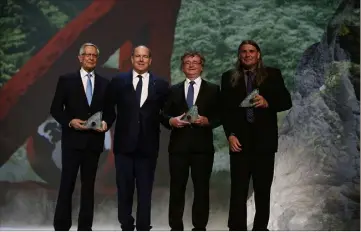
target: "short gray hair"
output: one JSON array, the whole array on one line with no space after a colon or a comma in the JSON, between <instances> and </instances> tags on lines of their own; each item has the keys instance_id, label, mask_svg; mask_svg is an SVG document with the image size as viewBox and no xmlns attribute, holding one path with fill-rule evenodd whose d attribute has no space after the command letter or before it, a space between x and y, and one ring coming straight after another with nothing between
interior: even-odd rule
<instances>
[{"instance_id":1,"label":"short gray hair","mask_svg":"<svg viewBox=\"0 0 361 232\"><path fill-rule=\"evenodd\" d=\"M94 44L89 42L83 44L82 45L79 50L79 55L83 55L84 54L84 50L86 46L92 46L96 48L98 54L98 56L100 52L98 47Z\"/></svg>"}]
</instances>

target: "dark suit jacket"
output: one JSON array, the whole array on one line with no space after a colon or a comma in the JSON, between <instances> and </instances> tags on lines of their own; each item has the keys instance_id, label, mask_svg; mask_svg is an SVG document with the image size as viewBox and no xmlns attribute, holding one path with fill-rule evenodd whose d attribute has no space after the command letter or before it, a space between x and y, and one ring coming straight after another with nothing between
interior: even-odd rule
<instances>
[{"instance_id":1,"label":"dark suit jacket","mask_svg":"<svg viewBox=\"0 0 361 232\"><path fill-rule=\"evenodd\" d=\"M170 140L168 149L169 153L214 153L213 138L212 129L220 125L220 120L219 115L220 111L220 107L219 103L220 99L220 90L219 86L206 81L202 78L200 89L195 104L198 108L199 115L207 117L210 123L210 126L199 126L195 124L181 128L172 128L169 124L169 118L181 115L189 110L186 101L184 86L184 81L173 86L172 87L166 104L164 108L162 124L169 129L172 129L170 137Z\"/></svg>"},{"instance_id":2,"label":"dark suit jacket","mask_svg":"<svg viewBox=\"0 0 361 232\"><path fill-rule=\"evenodd\" d=\"M267 100L269 107L267 108L254 108L255 124L254 129L257 136L255 142L260 145L256 147L256 150L262 152L276 152L278 148L277 112L283 111L291 108L292 104L290 94L286 88L280 71L279 69L271 68L267 67L268 78L258 87L261 95ZM238 107L247 94L245 80L239 80L236 86L232 88L230 80L233 70L229 70L222 75L221 93L222 97L223 114L222 121L227 139L232 133L235 134L242 146L244 151L247 150L250 140L246 118L246 108Z\"/></svg>"},{"instance_id":3,"label":"dark suit jacket","mask_svg":"<svg viewBox=\"0 0 361 232\"><path fill-rule=\"evenodd\" d=\"M64 75L59 78L50 112L56 121L62 125L62 148L81 149L88 148L98 152L102 152L104 145L104 134L93 130L80 131L70 127L69 126L70 121L75 118L83 120L87 120L90 116L99 111L103 111L104 95L108 82L108 80L95 73L94 86L94 90L91 104L89 107L87 100L79 70L78 71Z\"/></svg>"},{"instance_id":4,"label":"dark suit jacket","mask_svg":"<svg viewBox=\"0 0 361 232\"><path fill-rule=\"evenodd\" d=\"M114 136L114 154L138 152L153 154L157 154L159 149L160 121L160 112L164 105L165 100L169 90L169 83L163 79L157 77L151 73L149 77L148 96L141 108L136 99L136 93L133 86L132 80L133 78L132 71L126 73L122 73L112 79L108 87L105 100L105 105L106 105L103 116L104 120L110 129L116 117L115 133Z\"/></svg>"}]
</instances>

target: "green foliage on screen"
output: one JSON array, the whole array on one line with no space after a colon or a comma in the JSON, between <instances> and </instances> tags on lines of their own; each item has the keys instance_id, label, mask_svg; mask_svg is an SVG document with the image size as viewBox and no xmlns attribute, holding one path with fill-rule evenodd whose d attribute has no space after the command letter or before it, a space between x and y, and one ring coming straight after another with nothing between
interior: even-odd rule
<instances>
[{"instance_id":1,"label":"green foliage on screen","mask_svg":"<svg viewBox=\"0 0 361 232\"><path fill-rule=\"evenodd\" d=\"M83 9L90 3L88 1L54 0L8 0L0 2L0 8L3 9L2 16L0 19L0 24L3 29L0 38L0 53L2 57L0 64L0 88L34 55L38 52L59 29L63 27Z\"/></svg>"},{"instance_id":2,"label":"green foliage on screen","mask_svg":"<svg viewBox=\"0 0 361 232\"><path fill-rule=\"evenodd\" d=\"M211 0L207 1L201 0L183 0L178 17L172 59L172 83L180 82L184 77L179 68L181 55L188 49L194 49L203 53L206 59L205 71L203 76L207 79L219 84L221 73L233 67L236 60L237 48L241 40L250 39L255 40L261 47L264 63L281 69L286 85L292 90L294 86L293 76L297 65L304 51L313 44L321 40L328 22L334 13L340 1L318 1L298 0L294 1L244 0L240 1L236 0L225 1Z\"/></svg>"}]
</instances>

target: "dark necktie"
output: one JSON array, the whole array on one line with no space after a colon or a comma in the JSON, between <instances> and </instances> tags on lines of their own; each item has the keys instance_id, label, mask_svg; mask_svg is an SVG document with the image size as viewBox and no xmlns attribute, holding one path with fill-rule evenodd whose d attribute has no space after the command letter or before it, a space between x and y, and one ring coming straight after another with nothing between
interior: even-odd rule
<instances>
[{"instance_id":1,"label":"dark necktie","mask_svg":"<svg viewBox=\"0 0 361 232\"><path fill-rule=\"evenodd\" d=\"M187 101L188 108L191 108L193 106L194 96L194 86L192 86L196 83L194 81L190 81L188 89L186 101Z\"/></svg>"},{"instance_id":2,"label":"dark necktie","mask_svg":"<svg viewBox=\"0 0 361 232\"><path fill-rule=\"evenodd\" d=\"M142 85L143 87L142 76L140 75L136 76L140 79L139 80L136 87L136 95L137 101L139 105L140 108L141 101Z\"/></svg>"},{"instance_id":3,"label":"dark necktie","mask_svg":"<svg viewBox=\"0 0 361 232\"><path fill-rule=\"evenodd\" d=\"M255 76L253 72L249 71L246 71L247 81L247 94L250 94L253 90L253 86L254 76ZM248 122L253 123L254 121L254 111L253 107L250 107L246 109L246 117Z\"/></svg>"}]
</instances>

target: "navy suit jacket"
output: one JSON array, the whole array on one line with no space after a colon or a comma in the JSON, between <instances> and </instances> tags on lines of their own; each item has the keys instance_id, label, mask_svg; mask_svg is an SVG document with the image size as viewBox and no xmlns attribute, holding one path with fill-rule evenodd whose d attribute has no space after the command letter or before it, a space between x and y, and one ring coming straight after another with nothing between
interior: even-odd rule
<instances>
[{"instance_id":1,"label":"navy suit jacket","mask_svg":"<svg viewBox=\"0 0 361 232\"><path fill-rule=\"evenodd\" d=\"M58 81L55 94L52 103L50 111L51 114L58 123L61 124L62 130L62 148L75 149L91 149L97 152L102 152L104 145L104 137L105 133L98 132L94 130L88 130L82 131L69 127L69 124L72 119L76 119L87 120L92 114L103 110L104 94L109 81L96 73L95 72L94 87L94 91L91 104L89 107L87 100L79 69L78 71L61 76Z\"/></svg>"},{"instance_id":2,"label":"navy suit jacket","mask_svg":"<svg viewBox=\"0 0 361 232\"><path fill-rule=\"evenodd\" d=\"M136 94L132 80L133 78L132 71L125 73L121 73L112 79L107 88L105 100L105 109L103 115L103 119L110 129L116 117L115 133L114 136L114 154L124 154L138 152L151 155L157 155L159 150L160 123L161 113L163 107L169 90L169 83L163 79L156 77L154 74L150 73L149 77L148 96L141 108L136 99Z\"/></svg>"}]
</instances>

